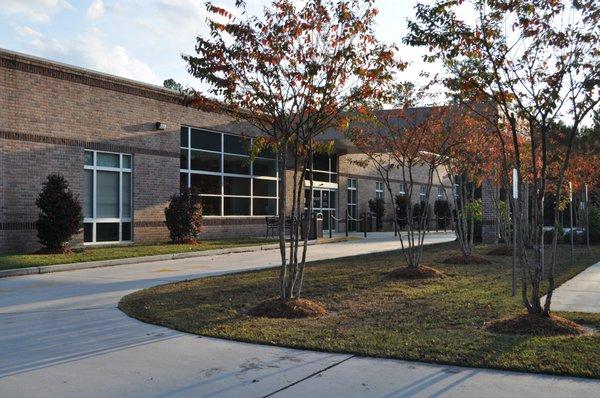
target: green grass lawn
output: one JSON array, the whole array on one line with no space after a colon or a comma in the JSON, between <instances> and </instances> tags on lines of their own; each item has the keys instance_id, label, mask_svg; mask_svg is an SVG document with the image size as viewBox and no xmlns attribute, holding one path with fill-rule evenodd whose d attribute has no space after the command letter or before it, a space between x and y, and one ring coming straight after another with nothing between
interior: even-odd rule
<instances>
[{"instance_id":1,"label":"green grass lawn","mask_svg":"<svg viewBox=\"0 0 600 398\"><path fill-rule=\"evenodd\" d=\"M483 326L484 322L520 313L523 307L519 297L510 297L511 257L488 257L494 262L490 265L446 265L439 262L458 247L454 243L426 247L423 262L446 273L448 278L420 281L395 281L385 278L385 273L403 264L399 251L314 262L309 265L305 276L304 297L319 301L328 309L329 315L319 318L289 320L251 317L246 315L249 308L274 295L277 269L273 269L201 279L165 285L132 293L121 300L119 307L126 313L143 321L197 334L250 342L317 350L468 366L496 368L600 378L600 333L573 337L540 337L499 335L488 332ZM562 247L557 271L560 284L600 259L600 247L596 246L588 256L581 247L574 266L569 265L568 248ZM600 329L600 315L570 313L561 315ZM479 255L488 248L479 247Z\"/></svg>"},{"instance_id":2,"label":"green grass lawn","mask_svg":"<svg viewBox=\"0 0 600 398\"><path fill-rule=\"evenodd\" d=\"M68 254L0 254L0 270L59 264L105 260L135 257L189 252L257 245L268 243L277 243L277 240L262 238L240 238L238 239L206 240L194 245L188 244L170 244L166 243L150 245L140 245L118 246L86 248L80 251Z\"/></svg>"}]
</instances>

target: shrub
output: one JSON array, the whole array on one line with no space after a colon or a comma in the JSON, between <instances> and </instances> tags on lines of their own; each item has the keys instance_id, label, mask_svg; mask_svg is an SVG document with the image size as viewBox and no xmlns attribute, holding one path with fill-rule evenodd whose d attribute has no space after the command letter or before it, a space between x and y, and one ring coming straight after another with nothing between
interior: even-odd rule
<instances>
[{"instance_id":1,"label":"shrub","mask_svg":"<svg viewBox=\"0 0 600 398\"><path fill-rule=\"evenodd\" d=\"M57 252L68 251L68 243L72 236L78 233L82 225L82 207L77 196L69 189L69 184L61 174L50 174L47 179L35 203L40 210L37 223L37 236L40 243L49 251L55 251Z\"/></svg>"},{"instance_id":2,"label":"shrub","mask_svg":"<svg viewBox=\"0 0 600 398\"><path fill-rule=\"evenodd\" d=\"M180 193L172 196L169 205L165 209L165 215L166 223L172 242L177 243L193 243L197 242L198 236L201 230L202 218L202 206L199 197L186 189Z\"/></svg>"},{"instance_id":3,"label":"shrub","mask_svg":"<svg viewBox=\"0 0 600 398\"><path fill-rule=\"evenodd\" d=\"M438 228L447 228L448 220L452 216L449 202L446 200L436 200L434 204L434 211L436 218Z\"/></svg>"},{"instance_id":4,"label":"shrub","mask_svg":"<svg viewBox=\"0 0 600 398\"><path fill-rule=\"evenodd\" d=\"M399 229L404 229L407 224L407 207L412 205L407 195L396 195L395 199L396 209L396 215Z\"/></svg>"},{"instance_id":5,"label":"shrub","mask_svg":"<svg viewBox=\"0 0 600 398\"><path fill-rule=\"evenodd\" d=\"M379 231L383 229L383 218L385 214L385 202L383 198L377 198L375 199L370 199L368 203L370 211L375 214L376 218L376 229Z\"/></svg>"}]
</instances>

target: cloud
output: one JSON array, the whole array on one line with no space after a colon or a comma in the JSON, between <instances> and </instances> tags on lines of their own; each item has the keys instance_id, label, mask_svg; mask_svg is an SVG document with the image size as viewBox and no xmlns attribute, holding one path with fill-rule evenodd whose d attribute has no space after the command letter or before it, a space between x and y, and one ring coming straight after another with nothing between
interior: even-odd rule
<instances>
[{"instance_id":1,"label":"cloud","mask_svg":"<svg viewBox=\"0 0 600 398\"><path fill-rule=\"evenodd\" d=\"M102 0L94 0L87 10L86 16L88 19L95 20L101 18L104 13L104 5Z\"/></svg>"},{"instance_id":2,"label":"cloud","mask_svg":"<svg viewBox=\"0 0 600 398\"><path fill-rule=\"evenodd\" d=\"M20 15L34 22L50 22L53 16L60 11L65 10L70 10L73 8L71 4L65 0L2 0L0 3L0 11L8 15Z\"/></svg>"},{"instance_id":3,"label":"cloud","mask_svg":"<svg viewBox=\"0 0 600 398\"><path fill-rule=\"evenodd\" d=\"M90 29L84 33L73 38L62 41L48 38L42 33L27 26L20 26L15 28L18 35L26 40L28 45L37 55L59 61L122 77L156 84L160 84L161 80L148 64L134 57L123 47L119 45L108 45L103 41L104 33L98 29Z\"/></svg>"}]
</instances>

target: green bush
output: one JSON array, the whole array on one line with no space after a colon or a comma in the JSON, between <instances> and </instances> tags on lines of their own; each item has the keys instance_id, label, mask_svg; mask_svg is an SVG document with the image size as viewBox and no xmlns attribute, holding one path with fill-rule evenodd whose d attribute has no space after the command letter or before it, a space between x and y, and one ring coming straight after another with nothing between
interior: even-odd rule
<instances>
[{"instance_id":1,"label":"green bush","mask_svg":"<svg viewBox=\"0 0 600 398\"><path fill-rule=\"evenodd\" d=\"M396 215L399 229L404 229L407 224L407 207L412 205L407 195L396 195L395 199L396 211Z\"/></svg>"},{"instance_id":2,"label":"green bush","mask_svg":"<svg viewBox=\"0 0 600 398\"><path fill-rule=\"evenodd\" d=\"M47 179L35 203L40 210L37 223L37 236L41 244L49 251L60 252L68 250L68 243L72 236L78 233L82 225L82 207L77 196L70 190L68 183L62 175L58 174L50 174Z\"/></svg>"},{"instance_id":3,"label":"green bush","mask_svg":"<svg viewBox=\"0 0 600 398\"><path fill-rule=\"evenodd\" d=\"M376 229L380 232L383 228L383 218L385 214L385 202L383 198L377 198L375 199L370 199L368 203L370 211L375 214L376 218Z\"/></svg>"},{"instance_id":4,"label":"green bush","mask_svg":"<svg viewBox=\"0 0 600 398\"><path fill-rule=\"evenodd\" d=\"M186 189L180 193L172 196L169 204L165 211L165 217L171 240L175 243L193 243L197 242L199 233L201 232L202 220L202 205L199 197Z\"/></svg>"}]
</instances>

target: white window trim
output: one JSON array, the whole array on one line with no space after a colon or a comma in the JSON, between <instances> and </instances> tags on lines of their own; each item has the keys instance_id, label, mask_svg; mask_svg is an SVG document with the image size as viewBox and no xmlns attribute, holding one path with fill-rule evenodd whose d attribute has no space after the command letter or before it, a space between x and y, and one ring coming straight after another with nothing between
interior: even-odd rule
<instances>
[{"instance_id":1,"label":"white window trim","mask_svg":"<svg viewBox=\"0 0 600 398\"><path fill-rule=\"evenodd\" d=\"M276 176L254 176L254 162L251 162L249 168L249 174L226 173L224 170L224 161L225 155L228 155L248 159L249 155L225 152L225 134L239 138L237 135L209 129L182 125L181 127L187 130L187 135L188 147L180 146L180 150L187 150L187 169L180 168L180 173L185 173L186 177L186 186L190 188L192 174L201 175L210 175L220 177L221 184L221 190L220 194L202 194L199 196L214 197L220 197L220 215L206 215L205 218L260 218L264 217L275 216L279 214L279 184L277 183L279 179L278 160L276 159L258 156L254 159L261 159L275 162ZM213 133L220 134L222 151L217 151L191 148L191 129L202 130ZM220 155L220 172L197 170L191 170L191 155L192 151L212 153ZM225 194L224 189L224 177L232 177L245 178L250 180L250 195L237 195ZM226 197L250 199L250 215L224 215ZM268 199L275 200L276 204L276 210L275 214L267 215L254 215L254 199ZM274 196L270 196L254 195L254 179L275 181L276 191Z\"/></svg>"},{"instance_id":2,"label":"white window trim","mask_svg":"<svg viewBox=\"0 0 600 398\"><path fill-rule=\"evenodd\" d=\"M376 181L375 184L375 198L384 198L384 188L383 181Z\"/></svg>"},{"instance_id":3,"label":"white window trim","mask_svg":"<svg viewBox=\"0 0 600 398\"><path fill-rule=\"evenodd\" d=\"M129 243L133 242L133 167L133 154L104 151L90 150L86 149L85 152L92 152L92 165L84 165L84 170L91 170L93 174L92 181L92 217L84 217L83 223L92 224L92 242L84 242L84 246L93 246ZM97 171L106 171L119 173L119 218L97 218ZM116 241L108 241L96 242L96 225L105 223L119 223L118 233L120 239ZM119 166L124 164L124 156L129 156L131 168L119 167L96 166L98 153L114 154L119 156ZM123 217L123 173L130 173L130 217ZM122 240L122 223L130 223L130 240Z\"/></svg>"}]
</instances>

